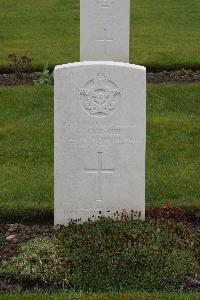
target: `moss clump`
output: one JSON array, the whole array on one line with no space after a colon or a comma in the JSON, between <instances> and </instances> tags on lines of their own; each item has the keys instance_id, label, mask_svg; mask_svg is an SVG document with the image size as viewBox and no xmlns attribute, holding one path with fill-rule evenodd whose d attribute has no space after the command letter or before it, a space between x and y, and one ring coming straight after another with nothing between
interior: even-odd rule
<instances>
[{"instance_id":1,"label":"moss clump","mask_svg":"<svg viewBox=\"0 0 200 300\"><path fill-rule=\"evenodd\" d=\"M29 286L43 286L41 287L50 286L54 288L67 285L69 280L69 268L66 262L60 255L60 244L56 237L51 238L47 237L38 237L25 243L21 246L19 254L11 258L7 261L3 261L0 267L0 276L7 280L8 282L13 280L19 283L25 283Z\"/></svg>"}]
</instances>

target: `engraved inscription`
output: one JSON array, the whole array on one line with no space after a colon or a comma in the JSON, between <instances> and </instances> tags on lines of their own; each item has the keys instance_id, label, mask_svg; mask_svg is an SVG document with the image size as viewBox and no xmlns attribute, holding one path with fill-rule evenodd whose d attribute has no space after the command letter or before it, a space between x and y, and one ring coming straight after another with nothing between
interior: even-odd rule
<instances>
[{"instance_id":1,"label":"engraved inscription","mask_svg":"<svg viewBox=\"0 0 200 300\"><path fill-rule=\"evenodd\" d=\"M92 209L93 208L78 209L63 211L65 217L72 216L73 214L73 216L70 220L70 221L77 222L81 221L81 215L85 215L86 214L90 215L90 218L88 218L88 221L91 221L91 219L95 219L99 216L106 215L118 220L126 220L128 216L130 219L135 220L141 219L142 215L142 211L140 210L133 209L130 211L125 210L120 208L121 207L109 207L109 210L105 210L104 208ZM80 218L78 219L77 220L77 216L78 214Z\"/></svg>"},{"instance_id":2,"label":"engraved inscription","mask_svg":"<svg viewBox=\"0 0 200 300\"><path fill-rule=\"evenodd\" d=\"M120 90L119 89L116 84L107 78L105 74L99 73L95 78L89 81L80 89L80 93L82 97L83 106L87 113L88 113L93 116L98 117L105 117L109 115L115 111L120 100L121 96Z\"/></svg>"},{"instance_id":3,"label":"engraved inscription","mask_svg":"<svg viewBox=\"0 0 200 300\"><path fill-rule=\"evenodd\" d=\"M103 157L102 159L103 152L97 152L98 156L98 168L96 169L91 169L85 168L86 173L90 173L97 174L98 176L98 189L97 202L101 202L102 200L102 174L109 173L114 173L115 169L114 168L110 169L107 169L103 168Z\"/></svg>"},{"instance_id":4,"label":"engraved inscription","mask_svg":"<svg viewBox=\"0 0 200 300\"><path fill-rule=\"evenodd\" d=\"M110 8L113 4L115 1L113 0L95 0L96 3L102 8Z\"/></svg>"},{"instance_id":5,"label":"engraved inscription","mask_svg":"<svg viewBox=\"0 0 200 300\"><path fill-rule=\"evenodd\" d=\"M144 142L140 138L136 133L136 126L132 125L133 126L121 126L119 125L115 127L105 126L89 126L82 124L80 127L80 124L66 124L66 137L65 142L67 147L79 147L84 148L90 145L98 145L102 146L115 145L133 145Z\"/></svg>"}]
</instances>

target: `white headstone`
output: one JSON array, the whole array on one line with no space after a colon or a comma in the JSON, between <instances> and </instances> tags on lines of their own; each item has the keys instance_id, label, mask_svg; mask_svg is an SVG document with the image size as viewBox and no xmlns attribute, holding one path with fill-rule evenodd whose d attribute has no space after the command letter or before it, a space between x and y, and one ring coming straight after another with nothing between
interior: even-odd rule
<instances>
[{"instance_id":1,"label":"white headstone","mask_svg":"<svg viewBox=\"0 0 200 300\"><path fill-rule=\"evenodd\" d=\"M80 0L81 21L80 36L80 57L81 61L106 61L129 62L129 31L130 23L130 0Z\"/></svg>"},{"instance_id":2,"label":"white headstone","mask_svg":"<svg viewBox=\"0 0 200 300\"><path fill-rule=\"evenodd\" d=\"M146 131L146 72L144 67L122 63L106 62L85 62L59 66L55 68L55 147L55 224L67 224L72 220L80 219L84 221L90 218L99 216L99 212L105 215L113 216L115 212L133 214L136 218L145 219L145 153Z\"/></svg>"}]
</instances>

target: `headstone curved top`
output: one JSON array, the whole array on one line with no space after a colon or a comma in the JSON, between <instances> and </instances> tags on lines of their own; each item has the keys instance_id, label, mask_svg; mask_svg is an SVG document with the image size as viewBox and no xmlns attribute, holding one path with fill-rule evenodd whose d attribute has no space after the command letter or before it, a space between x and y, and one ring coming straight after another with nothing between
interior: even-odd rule
<instances>
[{"instance_id":1,"label":"headstone curved top","mask_svg":"<svg viewBox=\"0 0 200 300\"><path fill-rule=\"evenodd\" d=\"M129 62L129 44L130 10L130 0L80 0L80 9L81 13L80 22L80 61L106 61Z\"/></svg>"},{"instance_id":2,"label":"headstone curved top","mask_svg":"<svg viewBox=\"0 0 200 300\"><path fill-rule=\"evenodd\" d=\"M113 217L116 212L132 214L134 218L145 219L145 153L146 131L146 72L144 67L137 66L124 63L108 62L83 62L58 66L55 69L55 179L55 224L67 224L72 220L78 220L85 221L92 217L97 218L99 213Z\"/></svg>"}]
</instances>

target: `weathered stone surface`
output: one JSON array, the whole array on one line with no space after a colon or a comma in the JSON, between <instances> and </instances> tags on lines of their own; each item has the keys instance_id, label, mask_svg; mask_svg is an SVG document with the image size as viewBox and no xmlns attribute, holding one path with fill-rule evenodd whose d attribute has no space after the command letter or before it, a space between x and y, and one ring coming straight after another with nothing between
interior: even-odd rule
<instances>
[{"instance_id":1,"label":"weathered stone surface","mask_svg":"<svg viewBox=\"0 0 200 300\"><path fill-rule=\"evenodd\" d=\"M129 50L130 4L130 0L81 0L80 3L81 18L80 35L80 55L81 61L106 61L129 62Z\"/></svg>"},{"instance_id":2,"label":"weathered stone surface","mask_svg":"<svg viewBox=\"0 0 200 300\"><path fill-rule=\"evenodd\" d=\"M99 213L113 216L115 212L133 213L134 217L144 219L145 215L145 151L146 129L146 72L144 67L122 63L106 62L86 62L57 66L54 73L55 83L55 203L55 224L67 224L72 220L80 219L84 221L93 216L97 217Z\"/></svg>"}]
</instances>

